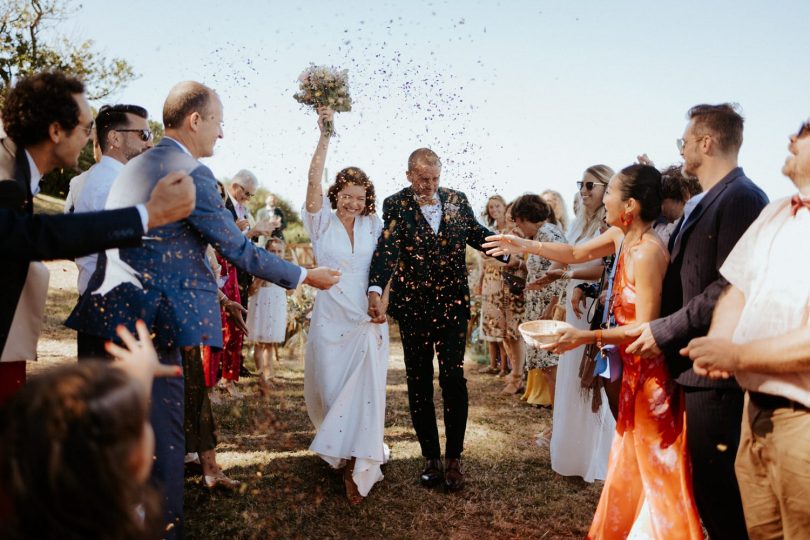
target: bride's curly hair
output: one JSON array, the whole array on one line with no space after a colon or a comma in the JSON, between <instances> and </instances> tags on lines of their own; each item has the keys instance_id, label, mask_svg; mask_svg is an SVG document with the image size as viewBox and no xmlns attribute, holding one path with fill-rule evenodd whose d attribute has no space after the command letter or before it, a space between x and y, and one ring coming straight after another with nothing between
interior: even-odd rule
<instances>
[{"instance_id":1,"label":"bride's curly hair","mask_svg":"<svg viewBox=\"0 0 810 540\"><path fill-rule=\"evenodd\" d=\"M337 201L338 193L350 185L356 185L364 188L366 192L366 201L364 210L360 214L364 216L376 213L376 199L374 186L364 171L357 167L347 167L337 173L335 181L328 189L327 194L333 210L337 210Z\"/></svg>"}]
</instances>

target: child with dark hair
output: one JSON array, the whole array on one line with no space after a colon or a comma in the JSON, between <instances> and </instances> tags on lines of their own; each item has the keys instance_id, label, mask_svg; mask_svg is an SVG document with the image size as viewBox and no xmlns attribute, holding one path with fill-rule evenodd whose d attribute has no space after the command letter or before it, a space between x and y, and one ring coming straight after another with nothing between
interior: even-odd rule
<instances>
[{"instance_id":1,"label":"child with dark hair","mask_svg":"<svg viewBox=\"0 0 810 540\"><path fill-rule=\"evenodd\" d=\"M3 409L0 436L0 482L10 511L3 517L0 535L5 538L147 539L161 536L161 515L157 493L147 482L152 465L154 450L154 435L148 419L148 401L154 376L181 375L177 367L160 365L145 324L139 321L137 329L140 342L122 326L117 330L124 346L108 344L106 349L121 362L112 363L90 361L59 367L35 378Z\"/></svg>"}]
</instances>

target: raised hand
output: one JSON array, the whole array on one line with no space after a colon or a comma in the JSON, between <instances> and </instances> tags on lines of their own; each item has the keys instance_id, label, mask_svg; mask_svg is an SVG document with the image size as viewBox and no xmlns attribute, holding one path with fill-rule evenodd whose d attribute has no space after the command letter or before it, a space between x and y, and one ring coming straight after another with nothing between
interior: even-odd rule
<instances>
[{"instance_id":1,"label":"raised hand","mask_svg":"<svg viewBox=\"0 0 810 540\"><path fill-rule=\"evenodd\" d=\"M327 290L340 281L341 271L326 267L318 267L316 268L307 270L307 275L304 281L304 283L320 290Z\"/></svg>"},{"instance_id":2,"label":"raised hand","mask_svg":"<svg viewBox=\"0 0 810 540\"><path fill-rule=\"evenodd\" d=\"M148 228L151 229L186 218L191 214L195 207L196 201L196 188L191 177L182 171L174 171L161 178L155 186L148 201L145 205L148 215Z\"/></svg>"},{"instance_id":3,"label":"raised hand","mask_svg":"<svg viewBox=\"0 0 810 540\"><path fill-rule=\"evenodd\" d=\"M637 162L641 165L645 165L653 167L655 167L655 165L653 161L648 157L646 153L637 156Z\"/></svg>"},{"instance_id":4,"label":"raised hand","mask_svg":"<svg viewBox=\"0 0 810 540\"><path fill-rule=\"evenodd\" d=\"M518 255L529 251L531 246L536 242L513 235L505 234L499 234L488 236L485 243L481 245L486 251L487 255L495 257L505 255Z\"/></svg>"},{"instance_id":5,"label":"raised hand","mask_svg":"<svg viewBox=\"0 0 810 540\"><path fill-rule=\"evenodd\" d=\"M142 385L147 399L151 391L153 377L175 377L182 376L182 370L179 366L165 365L160 363L147 326L142 320L137 320L136 329L139 340L121 324L116 328L116 332L123 342L123 347L110 342L106 342L105 349L118 361L114 365L125 371Z\"/></svg>"},{"instance_id":6,"label":"raised hand","mask_svg":"<svg viewBox=\"0 0 810 540\"><path fill-rule=\"evenodd\" d=\"M318 114L318 126L320 130L322 136L328 137L331 135L329 131L331 129L327 126L333 125L334 112L331 108L327 107L318 107L316 110Z\"/></svg>"}]
</instances>

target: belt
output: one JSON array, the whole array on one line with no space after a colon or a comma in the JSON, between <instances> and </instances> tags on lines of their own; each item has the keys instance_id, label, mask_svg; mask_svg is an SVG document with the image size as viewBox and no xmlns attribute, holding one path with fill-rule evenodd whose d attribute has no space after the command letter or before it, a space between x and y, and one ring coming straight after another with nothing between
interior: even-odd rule
<instances>
[{"instance_id":1,"label":"belt","mask_svg":"<svg viewBox=\"0 0 810 540\"><path fill-rule=\"evenodd\" d=\"M808 410L808 407L800 403L785 397L750 391L748 392L750 401L755 404L758 408L773 410L781 408L790 408L796 410Z\"/></svg>"}]
</instances>

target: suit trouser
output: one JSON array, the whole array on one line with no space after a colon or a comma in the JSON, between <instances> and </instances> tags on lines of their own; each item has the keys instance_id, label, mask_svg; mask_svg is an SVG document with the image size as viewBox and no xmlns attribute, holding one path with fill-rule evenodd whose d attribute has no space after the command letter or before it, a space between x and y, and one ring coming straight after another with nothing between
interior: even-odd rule
<instances>
[{"instance_id":1,"label":"suit trouser","mask_svg":"<svg viewBox=\"0 0 810 540\"><path fill-rule=\"evenodd\" d=\"M746 522L752 540L766 540L777 539L796 540L810 536L810 432L810 410L796 405L772 409L760 407L748 399L743 420L741 441L736 460L736 470L744 504Z\"/></svg>"},{"instance_id":2,"label":"suit trouser","mask_svg":"<svg viewBox=\"0 0 810 540\"><path fill-rule=\"evenodd\" d=\"M423 456L430 459L439 458L441 453L433 396L433 365L434 349L438 358L439 372L439 382L442 392L446 442L445 458L458 458L462 454L468 411L468 395L463 370L464 355L466 340L467 320L440 322L432 327L410 326L405 322L400 322L400 331L404 352L410 412L415 431L419 440Z\"/></svg>"},{"instance_id":3,"label":"suit trouser","mask_svg":"<svg viewBox=\"0 0 810 540\"><path fill-rule=\"evenodd\" d=\"M739 388L724 389L684 387L687 429L687 442L692 462L692 479L695 498L701 519L712 540L742 540L748 539L734 464L740 440L744 395Z\"/></svg>"},{"instance_id":4,"label":"suit trouser","mask_svg":"<svg viewBox=\"0 0 810 540\"><path fill-rule=\"evenodd\" d=\"M156 378L153 383L151 399L150 419L155 435L155 458L150 480L161 493L167 530L164 537L169 540L183 538L183 503L185 443L184 438L184 377L171 377L169 378ZM171 365L182 366L180 349L158 350L161 363Z\"/></svg>"},{"instance_id":5,"label":"suit trouser","mask_svg":"<svg viewBox=\"0 0 810 540\"><path fill-rule=\"evenodd\" d=\"M185 453L202 452L214 449L216 445L216 428L210 401L208 396L200 346L195 347L183 347L181 352L183 364L183 371L185 382L184 407Z\"/></svg>"}]
</instances>

